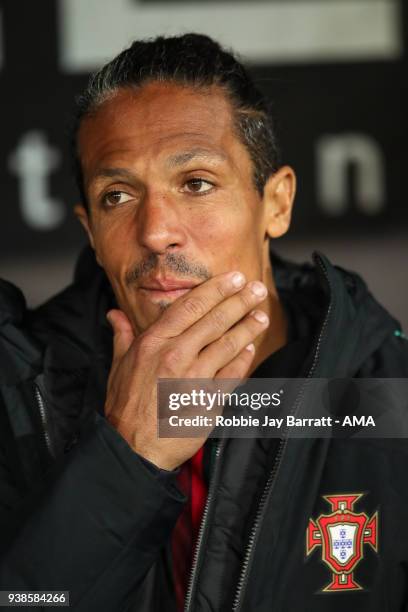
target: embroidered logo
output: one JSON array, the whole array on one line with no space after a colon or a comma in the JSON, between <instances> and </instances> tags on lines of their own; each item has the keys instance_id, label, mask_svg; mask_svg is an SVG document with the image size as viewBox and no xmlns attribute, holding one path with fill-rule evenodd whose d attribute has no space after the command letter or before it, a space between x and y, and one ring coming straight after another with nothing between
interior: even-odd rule
<instances>
[{"instance_id":1,"label":"embroidered logo","mask_svg":"<svg viewBox=\"0 0 408 612\"><path fill-rule=\"evenodd\" d=\"M332 581L321 591L326 592L332 592L348 590L362 590L361 586L354 580L353 573L357 565L364 557L364 545L369 544L374 551L378 553L378 511L370 519L367 514L354 512L354 505L365 494L328 495L323 497L331 506L331 513L326 515L322 514L315 520L310 518L306 533L306 555L310 555L316 547L321 547L322 559L328 566L332 573Z\"/></svg>"}]
</instances>

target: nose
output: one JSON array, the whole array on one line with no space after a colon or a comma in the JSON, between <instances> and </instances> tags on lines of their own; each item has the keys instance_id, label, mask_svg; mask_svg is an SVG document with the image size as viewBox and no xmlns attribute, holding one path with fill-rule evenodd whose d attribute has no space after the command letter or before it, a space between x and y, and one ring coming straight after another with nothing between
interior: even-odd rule
<instances>
[{"instance_id":1,"label":"nose","mask_svg":"<svg viewBox=\"0 0 408 612\"><path fill-rule=\"evenodd\" d=\"M176 206L170 197L164 196L160 194L150 194L145 197L143 202L139 208L137 218L137 225L138 241L140 245L150 251L158 254L166 252L170 249L174 250L183 246L186 241L186 234L180 219Z\"/></svg>"}]
</instances>

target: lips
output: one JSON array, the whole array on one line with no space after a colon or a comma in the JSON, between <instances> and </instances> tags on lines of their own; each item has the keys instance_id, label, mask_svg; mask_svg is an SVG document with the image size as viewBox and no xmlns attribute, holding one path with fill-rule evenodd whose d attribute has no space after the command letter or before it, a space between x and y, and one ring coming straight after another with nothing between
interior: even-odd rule
<instances>
[{"instance_id":1,"label":"lips","mask_svg":"<svg viewBox=\"0 0 408 612\"><path fill-rule=\"evenodd\" d=\"M165 291L171 291L179 289L190 289L198 284L194 281L183 279L171 279L173 278L160 279L156 278L145 282L141 288L143 289Z\"/></svg>"},{"instance_id":2,"label":"lips","mask_svg":"<svg viewBox=\"0 0 408 612\"><path fill-rule=\"evenodd\" d=\"M143 286L140 287L141 292L153 302L159 302L165 300L172 300L176 299L198 285L199 283L190 280L182 279L166 278L164 279L154 278L145 281Z\"/></svg>"}]
</instances>

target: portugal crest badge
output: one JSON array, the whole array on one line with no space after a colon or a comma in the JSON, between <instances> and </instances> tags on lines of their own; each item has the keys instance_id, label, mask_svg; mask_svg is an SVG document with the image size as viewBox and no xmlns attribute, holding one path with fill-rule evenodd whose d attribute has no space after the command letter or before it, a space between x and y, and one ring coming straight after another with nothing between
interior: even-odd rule
<instances>
[{"instance_id":1,"label":"portugal crest badge","mask_svg":"<svg viewBox=\"0 0 408 612\"><path fill-rule=\"evenodd\" d=\"M310 519L306 533L306 553L308 557L316 547L321 547L322 560L327 564L332 573L332 581L321 590L325 592L332 592L350 590L362 590L361 586L354 580L353 573L357 565L364 557L364 546L369 544L374 551L378 553L378 511L370 517L364 512L357 513L354 510L354 505L365 494L359 494L329 495L323 497L331 506L331 514L321 514L316 520Z\"/></svg>"}]
</instances>

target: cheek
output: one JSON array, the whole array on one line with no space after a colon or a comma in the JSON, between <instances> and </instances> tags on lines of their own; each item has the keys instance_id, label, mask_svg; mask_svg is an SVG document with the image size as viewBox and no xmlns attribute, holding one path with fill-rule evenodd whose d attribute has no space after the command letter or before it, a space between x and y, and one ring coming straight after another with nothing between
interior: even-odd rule
<instances>
[{"instance_id":1,"label":"cheek","mask_svg":"<svg viewBox=\"0 0 408 612\"><path fill-rule=\"evenodd\" d=\"M198 246L200 253L209 255L214 263L211 269L215 272L238 268L239 269L244 261L251 265L256 265L262 254L262 239L261 216L256 214L254 210L247 206L228 207L229 209L214 213L209 211L194 223L191 233L194 244Z\"/></svg>"},{"instance_id":2,"label":"cheek","mask_svg":"<svg viewBox=\"0 0 408 612\"><path fill-rule=\"evenodd\" d=\"M128 258L134 257L136 242L133 237L133 227L132 223L118 216L114 217L109 215L96 221L93 233L94 239L95 251L100 263L106 271L119 271Z\"/></svg>"}]
</instances>

